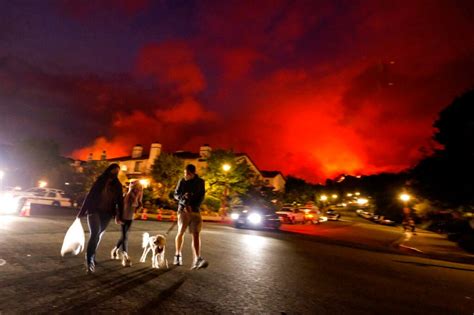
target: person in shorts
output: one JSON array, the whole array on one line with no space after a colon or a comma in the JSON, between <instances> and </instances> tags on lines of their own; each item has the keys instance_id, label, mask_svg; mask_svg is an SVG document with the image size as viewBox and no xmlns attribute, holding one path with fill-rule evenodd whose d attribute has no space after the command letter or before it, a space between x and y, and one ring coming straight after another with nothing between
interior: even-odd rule
<instances>
[{"instance_id":1,"label":"person in shorts","mask_svg":"<svg viewBox=\"0 0 474 315\"><path fill-rule=\"evenodd\" d=\"M205 194L205 185L204 180L199 177L196 173L196 167L191 164L186 166L184 173L184 177L180 179L173 195L178 202L178 232L175 240L176 250L174 261L174 265L182 266L182 250L184 239L184 235L187 228L192 236L192 245L194 256L194 262L191 269L199 269L208 267L208 262L200 256L201 248L200 234L202 227L202 220L200 210L201 203L203 202Z\"/></svg>"}]
</instances>

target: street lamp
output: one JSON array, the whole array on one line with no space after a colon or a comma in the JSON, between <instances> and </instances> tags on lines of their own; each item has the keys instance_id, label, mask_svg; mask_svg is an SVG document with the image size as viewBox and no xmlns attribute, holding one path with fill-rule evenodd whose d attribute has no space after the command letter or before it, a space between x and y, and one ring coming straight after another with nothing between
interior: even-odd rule
<instances>
[{"instance_id":1,"label":"street lamp","mask_svg":"<svg viewBox=\"0 0 474 315\"><path fill-rule=\"evenodd\" d=\"M139 182L142 186L143 188L147 188L149 186L150 182L148 179L140 179Z\"/></svg>"},{"instance_id":2,"label":"street lamp","mask_svg":"<svg viewBox=\"0 0 474 315\"><path fill-rule=\"evenodd\" d=\"M405 203L409 201L410 201L411 197L410 195L406 193L402 193L401 195L400 193L399 199Z\"/></svg>"},{"instance_id":3,"label":"street lamp","mask_svg":"<svg viewBox=\"0 0 474 315\"><path fill-rule=\"evenodd\" d=\"M337 194L333 194L332 197L333 199L337 199L338 197L338 195Z\"/></svg>"},{"instance_id":4,"label":"street lamp","mask_svg":"<svg viewBox=\"0 0 474 315\"><path fill-rule=\"evenodd\" d=\"M360 196L360 192L355 192L356 197L357 196Z\"/></svg>"},{"instance_id":5,"label":"street lamp","mask_svg":"<svg viewBox=\"0 0 474 315\"><path fill-rule=\"evenodd\" d=\"M368 199L364 198L359 198L358 200L357 198L357 203L361 206L366 205L368 203Z\"/></svg>"},{"instance_id":6,"label":"street lamp","mask_svg":"<svg viewBox=\"0 0 474 315\"><path fill-rule=\"evenodd\" d=\"M223 197L222 208L224 212L224 216L227 208L227 204L228 188L228 180L227 176L229 171L231 170L231 165L227 163L224 163L222 166L222 170L223 170L225 174L224 179L224 186Z\"/></svg>"},{"instance_id":7,"label":"street lamp","mask_svg":"<svg viewBox=\"0 0 474 315\"><path fill-rule=\"evenodd\" d=\"M322 202L327 201L328 197L325 195L321 195L320 197L320 201L324 201Z\"/></svg>"},{"instance_id":8,"label":"street lamp","mask_svg":"<svg viewBox=\"0 0 474 315\"><path fill-rule=\"evenodd\" d=\"M227 173L229 170L230 172L231 166L231 165L227 163L223 164L222 167L223 171Z\"/></svg>"},{"instance_id":9,"label":"street lamp","mask_svg":"<svg viewBox=\"0 0 474 315\"><path fill-rule=\"evenodd\" d=\"M412 232L415 232L415 227L413 219L411 215L411 210L409 206L408 208L408 203L412 198L412 196L407 193L401 193L398 198L402 201L403 205L403 216L404 218L402 224L403 227L405 232L407 231L410 226L412 230Z\"/></svg>"},{"instance_id":10,"label":"street lamp","mask_svg":"<svg viewBox=\"0 0 474 315\"><path fill-rule=\"evenodd\" d=\"M352 193L348 193L347 196L348 197L352 197L354 195Z\"/></svg>"}]
</instances>

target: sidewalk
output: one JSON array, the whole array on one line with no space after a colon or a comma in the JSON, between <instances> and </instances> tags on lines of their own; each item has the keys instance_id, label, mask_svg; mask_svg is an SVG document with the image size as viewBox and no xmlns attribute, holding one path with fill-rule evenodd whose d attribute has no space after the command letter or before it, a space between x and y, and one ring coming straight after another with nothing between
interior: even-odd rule
<instances>
[{"instance_id":1,"label":"sidewalk","mask_svg":"<svg viewBox=\"0 0 474 315\"><path fill-rule=\"evenodd\" d=\"M401 227L382 226L377 224L358 222L330 222L319 225L282 225L281 230L287 232L318 237L318 239L351 246L376 250L395 251L417 256L448 261L470 264L474 264L474 254L465 251L452 241L448 240L446 236L424 230L417 230L416 236L409 232L404 233Z\"/></svg>"},{"instance_id":2,"label":"sidewalk","mask_svg":"<svg viewBox=\"0 0 474 315\"><path fill-rule=\"evenodd\" d=\"M424 230L417 230L416 235L410 232L406 232L403 238L396 246L398 246L401 250L432 258L465 263L474 264L474 255L467 252L462 249L455 243L447 239L447 236Z\"/></svg>"}]
</instances>

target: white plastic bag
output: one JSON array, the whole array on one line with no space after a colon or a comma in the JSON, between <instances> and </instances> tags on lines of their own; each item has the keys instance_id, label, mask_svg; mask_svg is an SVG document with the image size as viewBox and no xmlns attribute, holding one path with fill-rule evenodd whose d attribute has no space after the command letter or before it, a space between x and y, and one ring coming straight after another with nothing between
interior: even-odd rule
<instances>
[{"instance_id":1,"label":"white plastic bag","mask_svg":"<svg viewBox=\"0 0 474 315\"><path fill-rule=\"evenodd\" d=\"M68 230L64 238L63 244L61 250L61 256L65 256L67 254L73 255L77 255L82 252L84 248L85 238L84 231L80 219L76 218L75 220Z\"/></svg>"}]
</instances>

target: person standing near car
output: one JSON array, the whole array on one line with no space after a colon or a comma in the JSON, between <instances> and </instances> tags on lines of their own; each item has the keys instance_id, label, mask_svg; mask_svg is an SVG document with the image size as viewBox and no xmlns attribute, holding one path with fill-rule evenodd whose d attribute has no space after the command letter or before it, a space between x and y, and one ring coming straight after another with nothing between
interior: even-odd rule
<instances>
[{"instance_id":1,"label":"person standing near car","mask_svg":"<svg viewBox=\"0 0 474 315\"><path fill-rule=\"evenodd\" d=\"M124 266L131 266L131 262L128 253L128 233L132 224L134 217L134 215L143 205L142 201L143 197L143 188L139 181L137 180L130 184L129 190L124 198L124 209L122 217L122 231L121 236L116 245L111 252L111 259L120 259L121 254L122 264Z\"/></svg>"},{"instance_id":2,"label":"person standing near car","mask_svg":"<svg viewBox=\"0 0 474 315\"><path fill-rule=\"evenodd\" d=\"M196 168L193 164L188 164L185 169L183 178L178 183L174 193L174 197L178 202L178 232L175 240L176 250L174 261L174 265L182 266L182 249L186 228L192 235L192 239L194 258L194 262L191 269L195 269L206 268L209 263L200 256L201 246L200 234L202 227L202 219L200 211L200 207L205 195L205 185L204 180L199 177L196 173Z\"/></svg>"},{"instance_id":3,"label":"person standing near car","mask_svg":"<svg viewBox=\"0 0 474 315\"><path fill-rule=\"evenodd\" d=\"M95 258L97 249L101 239L110 221L114 217L117 224L121 224L121 217L123 213L124 204L123 199L122 186L118 178L120 168L118 164L111 164L96 180L86 197L79 213L77 217L82 217L87 215L87 220L90 233L90 237L87 245L86 256L86 269L87 273L91 273L95 272L95 267L96 263Z\"/></svg>"}]
</instances>

